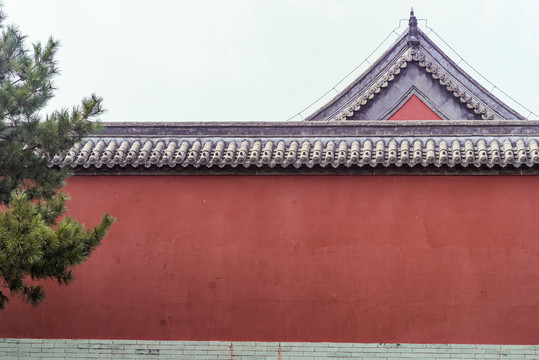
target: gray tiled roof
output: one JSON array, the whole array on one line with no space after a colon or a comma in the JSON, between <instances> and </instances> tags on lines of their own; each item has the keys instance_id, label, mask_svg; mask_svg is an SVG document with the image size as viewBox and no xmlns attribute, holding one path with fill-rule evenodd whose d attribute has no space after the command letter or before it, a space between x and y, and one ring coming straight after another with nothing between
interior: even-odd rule
<instances>
[{"instance_id":1,"label":"gray tiled roof","mask_svg":"<svg viewBox=\"0 0 539 360\"><path fill-rule=\"evenodd\" d=\"M362 113L368 116L364 119L382 120L389 118L394 110L399 107L399 97L415 89L431 102L431 108L437 112L440 117L447 119L479 118L484 120L503 119L525 119L522 115L502 102L469 75L419 29L415 35L417 40L414 44L410 44L409 29L402 34L393 45L362 74L334 98L306 118L307 121L339 121L363 118ZM418 67L412 78L401 79L410 67ZM372 102L380 101L384 105L373 109ZM389 91L397 83L398 91Z\"/></svg>"},{"instance_id":2,"label":"gray tiled roof","mask_svg":"<svg viewBox=\"0 0 539 360\"><path fill-rule=\"evenodd\" d=\"M281 170L299 168L357 168L380 169L391 167L406 169L426 167L465 168L534 168L539 162L539 123L507 121L497 122L476 121L458 122L361 122L335 123L214 123L143 123L107 124L103 133L90 137L83 143L76 146L63 156L56 156L52 161L53 166L69 166L79 170L167 168L211 169L217 171L230 168Z\"/></svg>"}]
</instances>

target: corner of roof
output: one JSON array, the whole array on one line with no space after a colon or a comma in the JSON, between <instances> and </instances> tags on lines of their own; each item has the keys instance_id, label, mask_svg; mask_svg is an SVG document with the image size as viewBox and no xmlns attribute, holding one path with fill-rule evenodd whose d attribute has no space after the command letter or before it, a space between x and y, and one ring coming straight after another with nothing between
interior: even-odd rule
<instances>
[{"instance_id":1,"label":"corner of roof","mask_svg":"<svg viewBox=\"0 0 539 360\"><path fill-rule=\"evenodd\" d=\"M361 74L354 80L343 90L325 104L316 110L303 121L327 121L331 119L332 109L340 106L350 93L355 93L367 88L375 79L377 75L385 69L409 47L408 43L408 30L403 32L383 54L377 59Z\"/></svg>"},{"instance_id":2,"label":"corner of roof","mask_svg":"<svg viewBox=\"0 0 539 360\"><path fill-rule=\"evenodd\" d=\"M437 58L439 63L439 68L455 78L455 80L461 84L462 90L470 95L477 97L490 112L499 116L489 119L508 120L526 120L526 118L494 95L473 77L463 69L432 40L420 29L418 29L420 40L419 50L429 56ZM443 68L440 63L444 63Z\"/></svg>"}]
</instances>

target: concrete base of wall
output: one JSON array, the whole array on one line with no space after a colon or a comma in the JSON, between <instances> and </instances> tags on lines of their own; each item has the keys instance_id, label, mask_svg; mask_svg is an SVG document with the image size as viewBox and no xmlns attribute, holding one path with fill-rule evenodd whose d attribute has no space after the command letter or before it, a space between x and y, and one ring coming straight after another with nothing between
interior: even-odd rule
<instances>
[{"instance_id":1,"label":"concrete base of wall","mask_svg":"<svg viewBox=\"0 0 539 360\"><path fill-rule=\"evenodd\" d=\"M168 341L122 340L22 339L4 338L0 340L0 359L166 359L197 360L262 360L266 359L281 360L355 359L367 360L428 359L467 359L539 360L539 345L490 345L456 344L389 344L353 343L251 342L197 341Z\"/></svg>"}]
</instances>

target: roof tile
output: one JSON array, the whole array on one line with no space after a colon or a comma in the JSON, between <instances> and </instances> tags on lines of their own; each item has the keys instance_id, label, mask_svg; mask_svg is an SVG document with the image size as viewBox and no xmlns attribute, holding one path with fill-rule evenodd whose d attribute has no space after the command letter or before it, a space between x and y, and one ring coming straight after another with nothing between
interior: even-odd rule
<instances>
[{"instance_id":1,"label":"roof tile","mask_svg":"<svg viewBox=\"0 0 539 360\"><path fill-rule=\"evenodd\" d=\"M150 133L144 136L132 135L127 131L121 136L117 131L89 138L82 144L77 144L65 154L54 156L50 166L68 166L81 171L85 169L154 167L208 168L220 171L233 168L257 169L262 168L270 169L317 168L373 168L396 167L404 169L419 167L439 167L458 168L475 167L485 169L496 167L508 168L533 167L539 163L538 124L532 123L513 127L477 128L470 124L463 126L458 125L450 129L455 135L446 135L446 125L417 125L403 126L397 123L394 127L386 125L363 125L356 129L346 124L320 129L320 134L305 136L306 130L312 131L317 129L316 125L309 128L283 128L287 130L277 135L263 128L258 134L239 133L239 128L228 128L216 127L222 134L208 130L208 134L155 136ZM350 136L346 133L335 135L339 130L349 130ZM378 129L378 133L369 133L373 126Z\"/></svg>"},{"instance_id":2,"label":"roof tile","mask_svg":"<svg viewBox=\"0 0 539 360\"><path fill-rule=\"evenodd\" d=\"M131 144L123 140L118 147L115 140L101 140L94 145L93 141L87 141L83 147L77 145L63 157L57 156L52 160L53 165L77 167L81 166L86 167L92 165L98 168L102 166L136 167L140 165L151 166L208 166L255 166L259 167L280 165L282 167L305 165L311 167L318 164L323 167L328 165L341 166L387 166L391 165L426 166L433 164L437 166L492 166L499 164L503 167L510 165L517 167L523 165L532 166L539 162L539 147L535 139L529 140L522 138L512 141L508 139L487 141L483 138L472 140L453 139L449 148L447 141L430 138L425 141L414 138L411 144L408 139L396 140L376 139L375 143L370 139L348 141L340 140L337 153L335 141L303 140L300 148L297 140L291 141L288 145L281 139L276 146L274 140L256 140L251 144L244 140L239 147L236 141L226 142L222 140L215 143L210 140L183 141L177 150L177 141L156 141L146 140L143 147L140 141L134 140ZM225 146L227 150L223 157Z\"/></svg>"}]
</instances>

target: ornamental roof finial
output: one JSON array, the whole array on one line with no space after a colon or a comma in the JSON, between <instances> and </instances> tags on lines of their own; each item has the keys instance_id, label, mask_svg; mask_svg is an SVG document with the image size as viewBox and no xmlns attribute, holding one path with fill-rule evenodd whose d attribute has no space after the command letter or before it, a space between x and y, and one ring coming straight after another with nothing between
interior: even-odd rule
<instances>
[{"instance_id":1,"label":"ornamental roof finial","mask_svg":"<svg viewBox=\"0 0 539 360\"><path fill-rule=\"evenodd\" d=\"M410 46L415 47L419 43L418 32L417 23L417 19L414 14L414 10L412 6L410 13L409 24L409 37L408 42Z\"/></svg>"}]
</instances>

